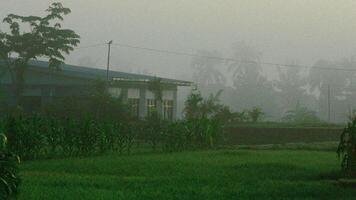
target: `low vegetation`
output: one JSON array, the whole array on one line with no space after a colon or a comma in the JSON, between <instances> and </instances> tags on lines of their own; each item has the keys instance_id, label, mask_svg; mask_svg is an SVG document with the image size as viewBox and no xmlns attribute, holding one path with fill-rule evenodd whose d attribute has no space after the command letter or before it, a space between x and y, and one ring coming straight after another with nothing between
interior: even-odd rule
<instances>
[{"instance_id":1,"label":"low vegetation","mask_svg":"<svg viewBox=\"0 0 356 200\"><path fill-rule=\"evenodd\" d=\"M150 199L252 199L354 199L356 192L355 188L344 188L337 185L335 180L341 176L338 163L334 151L326 151L284 150L280 147L279 150L228 150L188 151L165 154L151 153L136 153L131 156L119 155L115 154L96 157L62 159L58 160L34 161L26 161L21 168L21 175L24 181L21 187L20 199L32 200L43 199L129 199L133 200Z\"/></svg>"},{"instance_id":2,"label":"low vegetation","mask_svg":"<svg viewBox=\"0 0 356 200\"><path fill-rule=\"evenodd\" d=\"M303 106L298 103L297 104L295 108L295 109L287 111L285 114L284 118L283 116L283 121L289 122L300 123L320 123L321 120L317 117L317 113L314 111L309 110L308 108Z\"/></svg>"},{"instance_id":3,"label":"low vegetation","mask_svg":"<svg viewBox=\"0 0 356 200\"><path fill-rule=\"evenodd\" d=\"M18 156L17 156L7 149L7 139L5 135L1 134L0 135L0 199L12 199L16 197L18 192L18 188L20 181L20 179L18 173L18 166L20 161Z\"/></svg>"},{"instance_id":4,"label":"low vegetation","mask_svg":"<svg viewBox=\"0 0 356 200\"><path fill-rule=\"evenodd\" d=\"M143 143L151 145L154 151L159 147L161 150L170 151L176 151L194 148L211 148L215 146L221 136L221 127L217 121L206 118L201 118L178 121L173 123L157 119L151 117L144 121L128 122L113 122L97 121L91 118L81 119L61 119L40 115L21 115L17 116L10 116L3 120L2 124L9 140L9 148L24 159L29 159L70 156L89 155L104 153L110 151L126 152L130 153L132 146L137 143Z\"/></svg>"}]
</instances>

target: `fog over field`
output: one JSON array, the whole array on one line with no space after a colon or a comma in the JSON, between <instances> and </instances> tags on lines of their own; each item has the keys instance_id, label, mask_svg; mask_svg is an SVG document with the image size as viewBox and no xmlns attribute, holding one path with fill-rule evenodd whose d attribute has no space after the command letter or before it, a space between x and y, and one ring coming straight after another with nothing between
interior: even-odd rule
<instances>
[{"instance_id":1,"label":"fog over field","mask_svg":"<svg viewBox=\"0 0 356 200\"><path fill-rule=\"evenodd\" d=\"M352 86L353 74L329 71L328 75L320 75L328 70L316 74L310 69L301 67L300 71L288 73L283 65L312 66L329 67L356 68L355 61L351 58L356 55L356 1L350 0L193 0L61 0L64 6L71 8L72 13L65 18L63 26L75 30L81 37L80 47L68 56L66 62L72 64L95 66L105 68L106 64L107 46L101 44L113 40L111 68L116 70L154 75L194 81L202 88L202 92L206 95L219 89L225 89L221 100L235 110L241 110L256 106L262 107L268 118L280 119L286 110L295 108L296 104L302 104L312 110L316 111L321 118L325 117L325 91L326 85L331 85L331 91L332 111L331 118L336 121L345 119L346 113L355 107L348 98L353 99L352 90L344 89ZM287 84L281 82L281 74L288 74L283 78L290 84L295 77L310 75L304 85L299 79L287 89L290 93L277 99L273 99L276 95L269 92L261 96L259 91L249 84L250 92L239 90L241 77L234 71L246 63L229 62L224 60L179 55L135 48L129 48L125 45L194 54L200 54L216 57L233 58L237 60L258 61L259 71L249 73L247 69L241 74L252 83L259 82L260 73L264 79L261 84L256 83L256 87L266 86L265 81L271 81L270 86L278 95ZM52 1L44 0L0 0L0 19L11 13L26 15L41 15ZM203 75L208 68L212 74L221 74L222 78L211 77L211 81L206 81L209 75ZM300 88L304 89L299 97L294 97L286 103L282 102L293 94L298 93ZM279 68L274 65L267 65L262 63L271 63L282 64ZM317 78L322 76L323 81L313 84ZM185 97L183 92L180 96L180 106ZM297 88L297 92L292 92L293 88ZM324 59L324 63L317 62ZM279 79L279 83L272 82Z\"/></svg>"}]
</instances>

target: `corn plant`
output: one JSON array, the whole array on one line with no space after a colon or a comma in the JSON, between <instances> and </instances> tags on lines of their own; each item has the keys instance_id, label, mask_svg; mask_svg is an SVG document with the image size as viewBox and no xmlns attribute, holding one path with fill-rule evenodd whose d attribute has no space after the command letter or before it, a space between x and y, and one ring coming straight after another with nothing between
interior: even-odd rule
<instances>
[{"instance_id":1,"label":"corn plant","mask_svg":"<svg viewBox=\"0 0 356 200\"><path fill-rule=\"evenodd\" d=\"M46 124L42 131L45 135L49 150L49 154L55 156L59 150L59 148L61 145L63 137L63 132L64 132L63 128L60 124L60 121L55 119L56 118L51 118L47 120L43 120Z\"/></svg>"},{"instance_id":2,"label":"corn plant","mask_svg":"<svg viewBox=\"0 0 356 200\"><path fill-rule=\"evenodd\" d=\"M125 134L126 145L127 153L130 154L131 152L132 146L133 146L137 136L138 132L141 131L139 123L132 122L127 124L127 128Z\"/></svg>"},{"instance_id":3,"label":"corn plant","mask_svg":"<svg viewBox=\"0 0 356 200\"><path fill-rule=\"evenodd\" d=\"M6 146L7 144L7 139L5 135L4 134L0 134L0 199L5 199L3 200L15 198L18 192L18 187L20 183L20 179L18 175L18 166L20 162L20 161L19 157L7 150Z\"/></svg>"},{"instance_id":4,"label":"corn plant","mask_svg":"<svg viewBox=\"0 0 356 200\"><path fill-rule=\"evenodd\" d=\"M62 123L63 129L61 133L60 146L60 147L65 155L71 155L75 154L76 147L78 146L79 142L78 136L80 131L80 130L77 124L74 120L67 118L62 121Z\"/></svg>"},{"instance_id":5,"label":"corn plant","mask_svg":"<svg viewBox=\"0 0 356 200\"><path fill-rule=\"evenodd\" d=\"M114 146L114 131L113 124L109 123L104 123L100 124L97 124L96 129L96 130L100 136L98 143L100 153L104 153L109 150L113 150Z\"/></svg>"},{"instance_id":6,"label":"corn plant","mask_svg":"<svg viewBox=\"0 0 356 200\"><path fill-rule=\"evenodd\" d=\"M20 156L24 158L29 158L31 159L39 156L43 147L45 146L44 136L41 131L43 121L39 117L35 116L29 118L25 116L19 116L15 117L11 116L7 118L7 122L5 128L6 133L7 131L7 136L9 139L9 145L10 149Z\"/></svg>"},{"instance_id":7,"label":"corn plant","mask_svg":"<svg viewBox=\"0 0 356 200\"><path fill-rule=\"evenodd\" d=\"M158 112L155 110L156 111L152 112L150 116L146 118L145 122L145 139L147 143L151 144L153 150L155 151L157 148L157 147L161 141L163 132L163 125L164 121L161 118Z\"/></svg>"}]
</instances>

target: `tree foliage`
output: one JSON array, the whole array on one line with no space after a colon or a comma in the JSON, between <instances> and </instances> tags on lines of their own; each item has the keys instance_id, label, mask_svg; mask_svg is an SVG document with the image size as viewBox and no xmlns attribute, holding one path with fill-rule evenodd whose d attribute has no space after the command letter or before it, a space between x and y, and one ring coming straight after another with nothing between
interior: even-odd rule
<instances>
[{"instance_id":1,"label":"tree foliage","mask_svg":"<svg viewBox=\"0 0 356 200\"><path fill-rule=\"evenodd\" d=\"M157 100L162 101L163 95L163 88L162 79L160 78L156 78L154 79L150 81L149 80L148 86L148 90L150 90L154 95Z\"/></svg>"},{"instance_id":2,"label":"tree foliage","mask_svg":"<svg viewBox=\"0 0 356 200\"><path fill-rule=\"evenodd\" d=\"M356 177L356 117L352 117L346 128L344 128L343 132L340 138L340 142L338 147L337 152L339 156L342 160L341 165L342 169L346 176L349 176Z\"/></svg>"},{"instance_id":3,"label":"tree foliage","mask_svg":"<svg viewBox=\"0 0 356 200\"><path fill-rule=\"evenodd\" d=\"M47 15L43 17L35 16L22 16L14 14L9 14L3 19L3 23L7 24L10 31L6 32L0 30L0 59L2 62L3 71L6 71L10 74L12 82L14 86L13 91L16 97L20 97L24 86L24 73L29 61L32 59L42 58L44 57L49 59L49 66L58 69L65 59L65 54L69 54L79 43L80 36L72 30L62 28L61 21L64 21L64 16L69 14L71 10L65 7L60 3L52 3L50 7L46 11Z\"/></svg>"},{"instance_id":4,"label":"tree foliage","mask_svg":"<svg viewBox=\"0 0 356 200\"><path fill-rule=\"evenodd\" d=\"M210 118L212 117L221 110L222 106L219 102L220 101L219 99L222 92L222 90L219 91L215 94L210 94L210 96L209 97L204 99L198 89L194 88L191 93L188 97L185 103L185 107L184 112L187 119L206 117Z\"/></svg>"}]
</instances>

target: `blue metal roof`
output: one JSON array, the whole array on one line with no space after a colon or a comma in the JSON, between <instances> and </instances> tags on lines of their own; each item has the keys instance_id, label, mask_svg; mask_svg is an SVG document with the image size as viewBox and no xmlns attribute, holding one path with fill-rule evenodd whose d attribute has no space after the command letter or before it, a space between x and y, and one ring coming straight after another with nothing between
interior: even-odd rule
<instances>
[{"instance_id":1,"label":"blue metal roof","mask_svg":"<svg viewBox=\"0 0 356 200\"><path fill-rule=\"evenodd\" d=\"M72 65L64 64L60 66L60 70L56 71L56 73L64 75L69 76L88 79L106 79L107 75L107 70L103 69ZM115 71L109 71L109 79L115 81L130 81L145 82L157 79L158 77L164 83L172 84L182 86L188 86L192 85L192 82L173 79L164 78L160 77L146 75L130 73ZM44 72L49 71L49 63L45 61L33 60L29 62L29 67L36 68Z\"/></svg>"}]
</instances>

